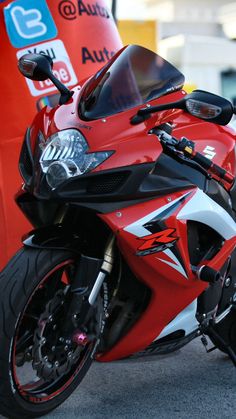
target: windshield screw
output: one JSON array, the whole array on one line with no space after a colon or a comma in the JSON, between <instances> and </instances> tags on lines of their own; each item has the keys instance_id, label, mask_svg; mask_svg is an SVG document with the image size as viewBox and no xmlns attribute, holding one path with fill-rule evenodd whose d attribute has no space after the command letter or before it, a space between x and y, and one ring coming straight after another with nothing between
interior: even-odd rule
<instances>
[{"instance_id":1,"label":"windshield screw","mask_svg":"<svg viewBox=\"0 0 236 419\"><path fill-rule=\"evenodd\" d=\"M151 105L147 103L146 106L147 108L151 107Z\"/></svg>"},{"instance_id":2,"label":"windshield screw","mask_svg":"<svg viewBox=\"0 0 236 419\"><path fill-rule=\"evenodd\" d=\"M104 117L101 121L104 123L108 122L107 121Z\"/></svg>"},{"instance_id":3,"label":"windshield screw","mask_svg":"<svg viewBox=\"0 0 236 419\"><path fill-rule=\"evenodd\" d=\"M173 201L172 200L171 197L168 197L167 200L169 202Z\"/></svg>"},{"instance_id":4,"label":"windshield screw","mask_svg":"<svg viewBox=\"0 0 236 419\"><path fill-rule=\"evenodd\" d=\"M122 215L122 213L121 212L117 212L116 215L119 219Z\"/></svg>"}]
</instances>

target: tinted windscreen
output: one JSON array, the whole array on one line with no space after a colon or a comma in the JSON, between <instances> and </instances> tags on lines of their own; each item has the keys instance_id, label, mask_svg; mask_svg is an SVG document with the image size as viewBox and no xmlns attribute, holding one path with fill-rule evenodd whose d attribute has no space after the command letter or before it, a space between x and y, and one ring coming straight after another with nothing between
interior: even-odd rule
<instances>
[{"instance_id":1,"label":"tinted windscreen","mask_svg":"<svg viewBox=\"0 0 236 419\"><path fill-rule=\"evenodd\" d=\"M132 45L123 50L113 63L107 66L107 70L102 69L89 83L89 86L85 90L80 105L80 110L81 116L87 119L96 119L111 115L142 104L182 88L184 83L184 76L173 66L165 60L153 52L143 47ZM93 90L89 87L94 85Z\"/></svg>"}]
</instances>

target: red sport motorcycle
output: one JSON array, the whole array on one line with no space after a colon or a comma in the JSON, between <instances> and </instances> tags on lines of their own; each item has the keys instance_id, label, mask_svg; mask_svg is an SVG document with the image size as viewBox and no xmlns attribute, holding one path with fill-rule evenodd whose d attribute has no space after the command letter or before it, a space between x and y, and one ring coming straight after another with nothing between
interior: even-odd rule
<instances>
[{"instance_id":1,"label":"red sport motorcycle","mask_svg":"<svg viewBox=\"0 0 236 419\"><path fill-rule=\"evenodd\" d=\"M183 91L184 77L177 69L153 52L138 46L128 46L117 53L101 70L70 91L53 75L51 58L43 55L29 54L19 59L19 68L24 75L34 80L51 79L61 93L59 104L55 108L45 107L36 117L23 142L19 165L24 184L15 201L36 229L24 237L23 247L10 261L1 274L0 287L0 401L0 413L13 418L34 417L46 414L64 401L77 387L94 359L104 362L125 358L168 353L180 348L201 334L205 346L209 337L214 346L227 353L236 366L236 233L235 132L227 126L235 111L231 103L223 98L198 89L188 95Z\"/></svg>"}]
</instances>

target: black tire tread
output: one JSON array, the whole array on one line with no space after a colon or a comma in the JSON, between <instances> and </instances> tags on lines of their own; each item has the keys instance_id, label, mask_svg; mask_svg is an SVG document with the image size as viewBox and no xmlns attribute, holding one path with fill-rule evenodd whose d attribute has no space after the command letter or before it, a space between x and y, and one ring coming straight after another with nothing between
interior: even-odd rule
<instances>
[{"instance_id":1,"label":"black tire tread","mask_svg":"<svg viewBox=\"0 0 236 419\"><path fill-rule=\"evenodd\" d=\"M15 327L18 317L24 308L31 294L38 284L39 280L54 266L62 261L73 257L72 253L59 250L43 250L23 248L11 259L0 275L0 369L1 373L0 382L0 413L6 417L14 419L18 419L38 417L48 413L64 401L78 385L74 385L68 395L61 394L57 401L53 399L45 403L39 409L31 408L32 403L25 402L22 398L22 403L19 402L20 395L16 396L12 388L9 375L9 355L11 340L14 335Z\"/></svg>"}]
</instances>

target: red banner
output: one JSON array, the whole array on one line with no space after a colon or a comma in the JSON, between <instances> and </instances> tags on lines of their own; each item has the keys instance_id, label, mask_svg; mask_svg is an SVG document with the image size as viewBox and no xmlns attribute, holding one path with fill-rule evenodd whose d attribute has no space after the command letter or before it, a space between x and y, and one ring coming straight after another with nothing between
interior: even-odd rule
<instances>
[{"instance_id":1,"label":"red banner","mask_svg":"<svg viewBox=\"0 0 236 419\"><path fill-rule=\"evenodd\" d=\"M105 0L22 0L8 1L0 0L0 34L1 56L0 63L1 85L1 100L0 104L1 118L0 161L0 214L1 218L0 237L0 268L20 245L20 241L22 234L28 231L31 227L26 221L14 202L14 195L22 182L18 172L18 159L23 137L27 126L29 126L38 109L42 108L45 104L54 105L57 91L50 81L38 82L22 78L17 68L17 60L26 53L40 53L50 55L54 62L54 74L65 84L71 88L82 80L95 72L106 63L109 59L122 45L116 26Z\"/></svg>"}]
</instances>

